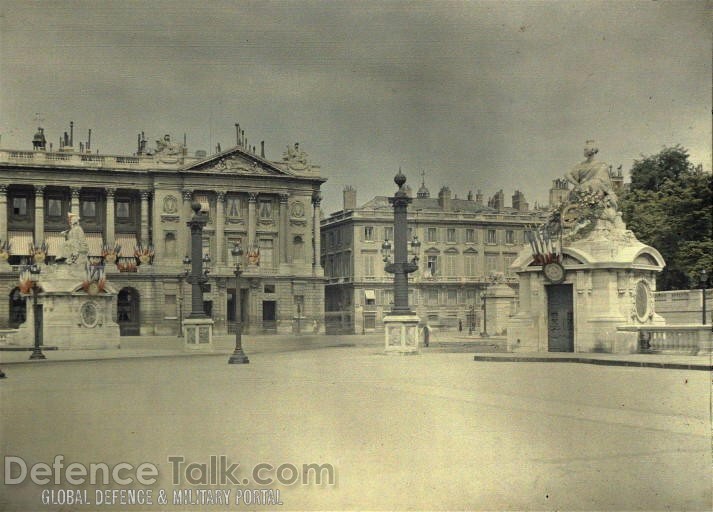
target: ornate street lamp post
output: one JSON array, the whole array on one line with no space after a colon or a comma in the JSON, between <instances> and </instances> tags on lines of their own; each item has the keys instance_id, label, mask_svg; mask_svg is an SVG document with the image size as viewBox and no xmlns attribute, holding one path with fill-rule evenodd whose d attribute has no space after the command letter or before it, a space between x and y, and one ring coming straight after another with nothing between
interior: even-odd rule
<instances>
[{"instance_id":1,"label":"ornate street lamp post","mask_svg":"<svg viewBox=\"0 0 713 512\"><path fill-rule=\"evenodd\" d=\"M183 331L182 327L183 323L184 297L184 288L183 284L190 272L191 260L187 254L182 261L184 269L183 273L179 275L179 300L178 306L179 310L178 319L179 324L178 327L178 336L179 338L183 337Z\"/></svg>"},{"instance_id":2,"label":"ornate street lamp post","mask_svg":"<svg viewBox=\"0 0 713 512\"><path fill-rule=\"evenodd\" d=\"M706 270L703 268L700 272L699 281L700 279L702 290L702 324L705 325L706 323L706 292L707 288L708 276Z\"/></svg>"},{"instance_id":3,"label":"ornate street lamp post","mask_svg":"<svg viewBox=\"0 0 713 512\"><path fill-rule=\"evenodd\" d=\"M393 180L399 188L393 196L389 198L389 203L394 207L394 259L391 263L391 243L386 239L382 245L382 253L383 259L386 264L385 271L394 275L394 303L391 311L384 319L386 334L386 352L410 353L416 352L418 348L418 338L417 327L420 319L410 308L408 302L408 274L417 271L421 243L416 236L410 243L411 261L408 260L409 254L409 249L407 221L407 206L412 201L403 188L407 178L399 171Z\"/></svg>"},{"instance_id":4,"label":"ornate street lamp post","mask_svg":"<svg viewBox=\"0 0 713 512\"><path fill-rule=\"evenodd\" d=\"M39 277L41 270L37 264L33 264L28 267L30 278L32 283L33 299L34 336L34 344L32 353L30 357L31 360L42 360L47 359L41 350L43 327L43 305L37 303L37 296L39 288Z\"/></svg>"},{"instance_id":5,"label":"ornate street lamp post","mask_svg":"<svg viewBox=\"0 0 713 512\"><path fill-rule=\"evenodd\" d=\"M249 363L249 359L243 351L242 346L242 314L241 307L242 305L240 289L240 277L242 273L242 260L243 251L239 243L236 243L231 250L231 254L236 258L236 264L234 272L236 278L235 293L235 311L236 331L235 348L228 361L229 364L245 364Z\"/></svg>"},{"instance_id":6,"label":"ornate street lamp post","mask_svg":"<svg viewBox=\"0 0 713 512\"><path fill-rule=\"evenodd\" d=\"M206 314L203 307L203 285L208 281L207 272L203 270L203 265L211 260L202 257L202 231L208 221L207 216L200 213L201 205L196 201L190 206L194 213L187 224L191 231L191 272L187 280L191 285L191 312L183 322L186 336L186 344L194 349L201 345L210 347L212 343L212 321Z\"/></svg>"}]
</instances>

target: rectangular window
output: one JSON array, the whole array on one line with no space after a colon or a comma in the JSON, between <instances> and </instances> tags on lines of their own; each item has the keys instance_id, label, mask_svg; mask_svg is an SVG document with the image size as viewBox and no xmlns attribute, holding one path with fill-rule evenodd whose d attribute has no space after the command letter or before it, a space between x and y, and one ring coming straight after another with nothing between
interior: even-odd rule
<instances>
[{"instance_id":1,"label":"rectangular window","mask_svg":"<svg viewBox=\"0 0 713 512\"><path fill-rule=\"evenodd\" d=\"M170 294L172 295L165 295L164 300L164 318L176 318L177 316L176 299L176 295Z\"/></svg>"},{"instance_id":2,"label":"rectangular window","mask_svg":"<svg viewBox=\"0 0 713 512\"><path fill-rule=\"evenodd\" d=\"M389 306L393 305L394 299L393 290L388 290L388 289L383 291L383 300L382 304L385 306Z\"/></svg>"},{"instance_id":3,"label":"rectangular window","mask_svg":"<svg viewBox=\"0 0 713 512\"><path fill-rule=\"evenodd\" d=\"M472 243L476 242L475 235L475 230L471 228L467 228L465 232L466 242L468 243Z\"/></svg>"},{"instance_id":4,"label":"rectangular window","mask_svg":"<svg viewBox=\"0 0 713 512\"><path fill-rule=\"evenodd\" d=\"M260 261L260 266L266 268L273 268L273 239L259 239Z\"/></svg>"},{"instance_id":5,"label":"rectangular window","mask_svg":"<svg viewBox=\"0 0 713 512\"><path fill-rule=\"evenodd\" d=\"M497 237L496 230L492 230L490 228L487 232L487 243L490 244L496 244L497 242Z\"/></svg>"},{"instance_id":6,"label":"rectangular window","mask_svg":"<svg viewBox=\"0 0 713 512\"><path fill-rule=\"evenodd\" d=\"M62 200L55 198L48 198L47 203L47 216L49 217L62 218Z\"/></svg>"},{"instance_id":7,"label":"rectangular window","mask_svg":"<svg viewBox=\"0 0 713 512\"><path fill-rule=\"evenodd\" d=\"M263 289L264 293L268 294L269 293L275 293L275 284L264 284L264 288Z\"/></svg>"},{"instance_id":8,"label":"rectangular window","mask_svg":"<svg viewBox=\"0 0 713 512\"><path fill-rule=\"evenodd\" d=\"M456 229L454 228L448 228L447 231L447 242L452 243L456 242Z\"/></svg>"},{"instance_id":9,"label":"rectangular window","mask_svg":"<svg viewBox=\"0 0 713 512\"><path fill-rule=\"evenodd\" d=\"M272 201L268 199L261 199L260 202L259 217L264 220L268 220L272 219Z\"/></svg>"},{"instance_id":10,"label":"rectangular window","mask_svg":"<svg viewBox=\"0 0 713 512\"><path fill-rule=\"evenodd\" d=\"M445 271L447 276L457 276L456 267L456 261L457 255L453 254L446 254L446 267Z\"/></svg>"},{"instance_id":11,"label":"rectangular window","mask_svg":"<svg viewBox=\"0 0 713 512\"><path fill-rule=\"evenodd\" d=\"M447 304L450 305L456 305L457 303L457 290L453 289L449 289L448 291L447 289Z\"/></svg>"},{"instance_id":12,"label":"rectangular window","mask_svg":"<svg viewBox=\"0 0 713 512\"><path fill-rule=\"evenodd\" d=\"M498 258L498 254L486 254L486 269L489 275L490 274L498 271L498 264L497 266Z\"/></svg>"},{"instance_id":13,"label":"rectangular window","mask_svg":"<svg viewBox=\"0 0 713 512\"><path fill-rule=\"evenodd\" d=\"M464 258L465 266L465 275L471 277L476 275L476 254L466 254Z\"/></svg>"},{"instance_id":14,"label":"rectangular window","mask_svg":"<svg viewBox=\"0 0 713 512\"><path fill-rule=\"evenodd\" d=\"M18 216L23 216L27 215L27 198L23 197L14 197L12 203L13 211L13 215Z\"/></svg>"},{"instance_id":15,"label":"rectangular window","mask_svg":"<svg viewBox=\"0 0 713 512\"><path fill-rule=\"evenodd\" d=\"M364 229L364 239L368 241L372 241L374 238L374 228L371 226L365 226Z\"/></svg>"},{"instance_id":16,"label":"rectangular window","mask_svg":"<svg viewBox=\"0 0 713 512\"><path fill-rule=\"evenodd\" d=\"M130 202L129 200L116 200L116 217L119 219L129 219L131 215Z\"/></svg>"},{"instance_id":17,"label":"rectangular window","mask_svg":"<svg viewBox=\"0 0 713 512\"><path fill-rule=\"evenodd\" d=\"M516 255L512 254L507 254L503 256L504 262L504 270L506 274L512 274L510 267L516 258Z\"/></svg>"},{"instance_id":18,"label":"rectangular window","mask_svg":"<svg viewBox=\"0 0 713 512\"><path fill-rule=\"evenodd\" d=\"M506 244L514 244L515 242L515 236L514 231L508 229L505 233L505 240Z\"/></svg>"},{"instance_id":19,"label":"rectangular window","mask_svg":"<svg viewBox=\"0 0 713 512\"><path fill-rule=\"evenodd\" d=\"M384 228L384 239L387 240L393 241L393 227L389 226L388 226Z\"/></svg>"},{"instance_id":20,"label":"rectangular window","mask_svg":"<svg viewBox=\"0 0 713 512\"><path fill-rule=\"evenodd\" d=\"M229 197L227 201L227 215L231 217L241 217L241 205L239 197Z\"/></svg>"},{"instance_id":21,"label":"rectangular window","mask_svg":"<svg viewBox=\"0 0 713 512\"><path fill-rule=\"evenodd\" d=\"M437 240L437 228L433 227L428 227L427 230L426 236L427 242L436 242Z\"/></svg>"},{"instance_id":22,"label":"rectangular window","mask_svg":"<svg viewBox=\"0 0 713 512\"><path fill-rule=\"evenodd\" d=\"M426 290L426 297L427 305L432 306L438 305L438 290L431 289L427 289L429 290Z\"/></svg>"},{"instance_id":23,"label":"rectangular window","mask_svg":"<svg viewBox=\"0 0 713 512\"><path fill-rule=\"evenodd\" d=\"M84 200L81 202L80 213L80 217L85 218L92 218L96 217L96 201L92 200Z\"/></svg>"},{"instance_id":24,"label":"rectangular window","mask_svg":"<svg viewBox=\"0 0 713 512\"><path fill-rule=\"evenodd\" d=\"M437 275L438 268L437 267L437 255L429 255L427 258L427 273L431 275L429 276L433 276Z\"/></svg>"},{"instance_id":25,"label":"rectangular window","mask_svg":"<svg viewBox=\"0 0 713 512\"><path fill-rule=\"evenodd\" d=\"M368 255L364 255L364 275L370 277L374 277L374 255L366 254Z\"/></svg>"}]
</instances>

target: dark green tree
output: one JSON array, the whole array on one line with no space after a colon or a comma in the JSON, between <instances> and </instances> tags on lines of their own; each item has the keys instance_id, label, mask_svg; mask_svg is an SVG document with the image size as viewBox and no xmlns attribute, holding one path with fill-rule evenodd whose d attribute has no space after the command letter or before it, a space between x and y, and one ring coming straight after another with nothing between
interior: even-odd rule
<instances>
[{"instance_id":1,"label":"dark green tree","mask_svg":"<svg viewBox=\"0 0 713 512\"><path fill-rule=\"evenodd\" d=\"M659 250L666 261L666 267L658 277L657 286L659 290L683 289L696 285L695 278L703 268L710 274L713 264L713 178L711 174L703 171L702 166L695 166L690 162L687 150L678 145L673 147L665 148L658 154L636 160L631 170L631 183L621 199L621 208L624 220L639 240Z\"/></svg>"}]
</instances>

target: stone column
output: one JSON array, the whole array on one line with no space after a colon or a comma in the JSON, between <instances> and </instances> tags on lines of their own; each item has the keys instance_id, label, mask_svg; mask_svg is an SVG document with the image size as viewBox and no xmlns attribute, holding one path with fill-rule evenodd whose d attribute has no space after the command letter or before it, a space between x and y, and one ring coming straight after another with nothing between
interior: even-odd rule
<instances>
[{"instance_id":1,"label":"stone column","mask_svg":"<svg viewBox=\"0 0 713 512\"><path fill-rule=\"evenodd\" d=\"M105 188L106 194L106 210L105 243L112 246L115 242L115 206L114 202L115 192L115 188L109 187Z\"/></svg>"},{"instance_id":2,"label":"stone column","mask_svg":"<svg viewBox=\"0 0 713 512\"><path fill-rule=\"evenodd\" d=\"M312 196L313 212L313 254L312 258L313 272L316 273L320 268L320 211L321 195L319 191L315 191Z\"/></svg>"},{"instance_id":3,"label":"stone column","mask_svg":"<svg viewBox=\"0 0 713 512\"><path fill-rule=\"evenodd\" d=\"M288 250L288 194L279 194L279 263L284 264L288 262L287 254Z\"/></svg>"},{"instance_id":4,"label":"stone column","mask_svg":"<svg viewBox=\"0 0 713 512\"><path fill-rule=\"evenodd\" d=\"M254 192L250 192L248 199L248 234L247 249L249 250L254 248L256 244L256 233L257 217L256 206L258 194Z\"/></svg>"},{"instance_id":5,"label":"stone column","mask_svg":"<svg viewBox=\"0 0 713 512\"><path fill-rule=\"evenodd\" d=\"M81 187L70 187L71 197L71 204L70 211L76 215L80 215L80 207L79 198Z\"/></svg>"},{"instance_id":6,"label":"stone column","mask_svg":"<svg viewBox=\"0 0 713 512\"><path fill-rule=\"evenodd\" d=\"M140 217L141 221L140 228L140 240L142 244L148 244L149 240L149 201L150 191L140 191L141 203L141 212Z\"/></svg>"},{"instance_id":7,"label":"stone column","mask_svg":"<svg viewBox=\"0 0 713 512\"><path fill-rule=\"evenodd\" d=\"M222 267L225 263L224 248L224 214L225 192L219 190L216 194L216 215L215 226L216 248L216 264Z\"/></svg>"},{"instance_id":8,"label":"stone column","mask_svg":"<svg viewBox=\"0 0 713 512\"><path fill-rule=\"evenodd\" d=\"M35 185L35 211L34 234L34 242L37 244L44 240L44 192L45 186L41 185Z\"/></svg>"},{"instance_id":9,"label":"stone column","mask_svg":"<svg viewBox=\"0 0 713 512\"><path fill-rule=\"evenodd\" d=\"M0 184L0 240L5 243L8 239L7 224L7 184Z\"/></svg>"}]
</instances>

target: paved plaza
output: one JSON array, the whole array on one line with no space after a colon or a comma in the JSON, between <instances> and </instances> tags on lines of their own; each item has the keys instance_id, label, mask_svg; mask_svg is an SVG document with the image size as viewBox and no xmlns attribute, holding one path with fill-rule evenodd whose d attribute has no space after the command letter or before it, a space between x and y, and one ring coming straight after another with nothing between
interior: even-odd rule
<instances>
[{"instance_id":1,"label":"paved plaza","mask_svg":"<svg viewBox=\"0 0 713 512\"><path fill-rule=\"evenodd\" d=\"M51 465L56 455L63 455L65 466L72 462L140 465L146 461L158 467L158 480L154 485L55 486L24 483L2 487L0 510L209 510L227 507L210 503L200 489L230 490L231 509L238 491L279 490L281 505L238 505L242 509L325 510L329 509L614 510L709 510L711 506L711 385L709 372L684 370L561 364L474 361L468 353L428 352L412 356L385 356L377 343L358 343L347 337L343 344L328 343L305 350L252 350L250 365L228 365L225 354L16 364L5 367L9 378L0 382L2 455L22 457L29 466L40 461ZM171 486L175 473L168 457L182 456L185 464L200 463L212 468L211 455L241 464L235 474L248 480L238 485L192 485L183 474L180 486ZM335 484L256 484L252 470L263 462L272 465L332 464L335 471ZM153 489L153 506L96 505L96 489ZM42 504L42 490L87 489L90 505ZM196 505L174 504L173 489L194 491L189 500ZM161 489L169 491L168 504L159 504L156 498Z\"/></svg>"}]
</instances>

